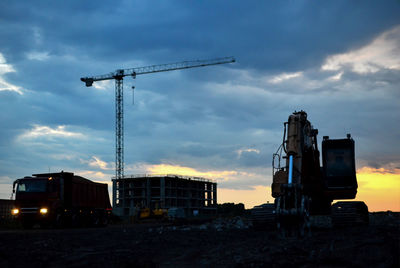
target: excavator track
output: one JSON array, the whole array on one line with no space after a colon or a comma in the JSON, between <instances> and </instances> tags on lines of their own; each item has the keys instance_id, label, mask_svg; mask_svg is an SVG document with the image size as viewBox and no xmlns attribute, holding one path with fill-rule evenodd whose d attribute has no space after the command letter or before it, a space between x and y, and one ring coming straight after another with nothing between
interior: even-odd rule
<instances>
[{"instance_id":1,"label":"excavator track","mask_svg":"<svg viewBox=\"0 0 400 268\"><path fill-rule=\"evenodd\" d=\"M267 228L269 229L274 228L277 226L276 225L275 205L271 204L267 203L269 204L265 204L258 206L254 207L251 211L251 217L253 225L253 227L259 229L263 229Z\"/></svg>"},{"instance_id":2,"label":"excavator track","mask_svg":"<svg viewBox=\"0 0 400 268\"><path fill-rule=\"evenodd\" d=\"M295 195L295 191L290 194L285 196L279 197L275 200L276 202L276 218L277 228L279 232L282 237L302 237L307 236L311 234L311 227L309 211L309 198L299 192ZM283 187L289 189L296 190L291 185L286 185L290 187ZM294 185L297 190L301 189L300 185ZM291 200L291 195L296 198ZM295 201L295 204L294 204L289 201Z\"/></svg>"},{"instance_id":3,"label":"excavator track","mask_svg":"<svg viewBox=\"0 0 400 268\"><path fill-rule=\"evenodd\" d=\"M332 223L333 227L344 227L357 225L361 226L362 225L369 225L369 218L368 207L364 202L360 201L349 201L347 202L338 202L332 205L331 215L332 219Z\"/></svg>"}]
</instances>

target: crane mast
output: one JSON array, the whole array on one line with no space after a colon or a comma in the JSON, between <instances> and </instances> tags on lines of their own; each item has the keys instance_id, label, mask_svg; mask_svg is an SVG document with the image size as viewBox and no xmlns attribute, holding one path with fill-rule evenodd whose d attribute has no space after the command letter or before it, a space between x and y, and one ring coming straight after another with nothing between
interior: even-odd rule
<instances>
[{"instance_id":1,"label":"crane mast","mask_svg":"<svg viewBox=\"0 0 400 268\"><path fill-rule=\"evenodd\" d=\"M116 179L124 179L124 122L123 99L123 77L130 76L134 79L138 75L178 70L224 64L236 62L234 57L224 57L222 58L218 58L206 60L197 60L155 65L126 69L119 69L108 74L79 78L88 87L92 86L94 82L115 79L115 99L116 121L115 130L116 136L116 155L115 159L116 169L115 173Z\"/></svg>"}]
</instances>

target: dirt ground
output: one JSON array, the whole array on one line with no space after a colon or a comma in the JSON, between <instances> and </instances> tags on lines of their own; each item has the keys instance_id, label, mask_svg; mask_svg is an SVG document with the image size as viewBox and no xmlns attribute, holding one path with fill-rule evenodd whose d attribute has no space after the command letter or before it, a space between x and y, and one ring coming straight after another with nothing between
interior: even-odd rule
<instances>
[{"instance_id":1,"label":"dirt ground","mask_svg":"<svg viewBox=\"0 0 400 268\"><path fill-rule=\"evenodd\" d=\"M0 233L0 267L151 267L196 267L200 266L211 267L399 267L400 226L398 213L375 213L370 216L370 226L337 229L325 228L313 229L311 237L300 239L294 238L282 239L272 230L256 230L245 225L231 225L205 224L194 226L174 226L156 223L136 224L116 224L103 228L67 229L39 229L27 230L1 228Z\"/></svg>"}]
</instances>

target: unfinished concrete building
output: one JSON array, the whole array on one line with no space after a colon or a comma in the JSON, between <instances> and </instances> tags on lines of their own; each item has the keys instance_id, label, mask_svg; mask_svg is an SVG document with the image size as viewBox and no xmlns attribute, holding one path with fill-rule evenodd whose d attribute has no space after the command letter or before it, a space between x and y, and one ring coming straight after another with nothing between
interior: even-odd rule
<instances>
[{"instance_id":1,"label":"unfinished concrete building","mask_svg":"<svg viewBox=\"0 0 400 268\"><path fill-rule=\"evenodd\" d=\"M113 179L113 210L117 215L124 216L131 216L135 214L138 209L147 207L151 209L160 208L166 209L173 208L184 208L187 215L193 214L193 212L201 214L208 214L216 212L217 200L217 184L211 180L203 178L175 175L133 175L131 176L126 176L122 179Z\"/></svg>"}]
</instances>

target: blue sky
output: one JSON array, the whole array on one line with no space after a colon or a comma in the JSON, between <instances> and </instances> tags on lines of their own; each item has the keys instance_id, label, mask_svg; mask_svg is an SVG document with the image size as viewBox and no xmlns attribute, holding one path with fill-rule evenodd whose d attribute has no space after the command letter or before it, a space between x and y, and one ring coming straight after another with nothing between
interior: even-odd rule
<instances>
[{"instance_id":1,"label":"blue sky","mask_svg":"<svg viewBox=\"0 0 400 268\"><path fill-rule=\"evenodd\" d=\"M319 129L320 141L325 134L338 139L350 132L356 142L357 168L369 167L395 173L400 172L400 15L400 1L121 1L117 4L104 1L1 1L0 6L0 127L0 198L9 198L10 185L14 179L35 173L61 170L74 172L94 180L109 182L114 173L115 144L114 83L110 81L86 88L79 77L108 73L120 68L129 68L187 60L234 56L238 60L234 64L139 76L136 80L125 78L125 174L171 171L184 172L216 179L220 189L249 190L268 188L271 182L271 157L282 140L283 123L294 110L305 110L315 128ZM133 106L131 86L136 86Z\"/></svg>"}]
</instances>

